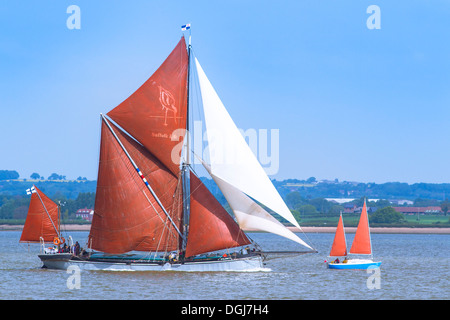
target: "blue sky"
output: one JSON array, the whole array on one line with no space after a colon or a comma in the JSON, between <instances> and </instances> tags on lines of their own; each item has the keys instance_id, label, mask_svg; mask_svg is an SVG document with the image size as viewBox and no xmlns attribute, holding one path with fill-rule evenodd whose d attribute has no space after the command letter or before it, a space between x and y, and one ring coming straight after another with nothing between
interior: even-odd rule
<instances>
[{"instance_id":1,"label":"blue sky","mask_svg":"<svg viewBox=\"0 0 450 320\"><path fill-rule=\"evenodd\" d=\"M108 112L136 90L157 68L181 37L180 25L191 22L194 50L205 71L238 127L243 128L279 129L280 137L279 173L270 178L327 179L383 183L388 181L450 183L450 45L448 39L450 32L450 3L446 1L148 1L26 0L14 1L0 0L0 169L17 170L24 179L35 171L46 177L55 172L73 179L81 175L94 180L97 174L100 122L99 114ZM368 5L377 4L381 11L381 29L369 30L366 25ZM74 4L81 8L81 30L67 29L67 7Z\"/></svg>"}]
</instances>

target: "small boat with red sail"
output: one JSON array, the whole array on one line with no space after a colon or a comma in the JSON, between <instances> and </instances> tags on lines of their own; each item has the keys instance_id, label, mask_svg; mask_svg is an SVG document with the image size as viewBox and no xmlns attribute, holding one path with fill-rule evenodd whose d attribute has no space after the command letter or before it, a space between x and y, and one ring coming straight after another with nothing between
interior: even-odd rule
<instances>
[{"instance_id":1,"label":"small boat with red sail","mask_svg":"<svg viewBox=\"0 0 450 320\"><path fill-rule=\"evenodd\" d=\"M380 267L381 263L380 261L377 262L373 261L372 254L372 249L370 231L369 222L366 205L366 200L364 202L360 218L349 254L347 250L345 231L341 213L338 223L332 247L327 262L327 267L331 269L361 269L376 268Z\"/></svg>"},{"instance_id":2,"label":"small boat with red sail","mask_svg":"<svg viewBox=\"0 0 450 320\"><path fill-rule=\"evenodd\" d=\"M30 189L27 190L27 194L31 194L30 202L26 219L19 242L22 243L41 243L41 251L39 256L51 255L52 259L63 261L72 258L71 249L73 245L71 236L68 237L67 242L61 232L60 221L60 205L53 201L34 184Z\"/></svg>"}]
</instances>

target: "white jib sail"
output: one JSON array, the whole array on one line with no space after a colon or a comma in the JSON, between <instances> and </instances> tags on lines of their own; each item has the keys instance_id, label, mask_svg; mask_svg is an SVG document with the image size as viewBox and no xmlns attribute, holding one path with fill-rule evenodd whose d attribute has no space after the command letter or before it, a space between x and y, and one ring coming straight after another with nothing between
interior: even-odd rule
<instances>
[{"instance_id":1,"label":"white jib sail","mask_svg":"<svg viewBox=\"0 0 450 320\"><path fill-rule=\"evenodd\" d=\"M225 108L213 87L204 72L196 57L195 62L197 71L201 94L205 120L206 133L208 140L209 163L211 168L211 173L272 210L287 220L299 229L300 227L298 223L268 177Z\"/></svg>"},{"instance_id":2,"label":"white jib sail","mask_svg":"<svg viewBox=\"0 0 450 320\"><path fill-rule=\"evenodd\" d=\"M233 211L239 225L244 231L263 231L273 233L279 235L296 242L308 248L313 249L300 238L288 229L265 210L242 192L218 177L211 173L210 168L207 164L202 161L202 163L222 192Z\"/></svg>"}]
</instances>

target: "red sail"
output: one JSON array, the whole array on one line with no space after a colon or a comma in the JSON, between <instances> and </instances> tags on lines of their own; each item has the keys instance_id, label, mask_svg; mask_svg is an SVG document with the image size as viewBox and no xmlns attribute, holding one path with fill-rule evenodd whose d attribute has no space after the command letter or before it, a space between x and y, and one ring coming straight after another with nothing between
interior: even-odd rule
<instances>
[{"instance_id":1,"label":"red sail","mask_svg":"<svg viewBox=\"0 0 450 320\"><path fill-rule=\"evenodd\" d=\"M177 46L157 70L142 86L123 102L106 114L129 133L176 175L180 170L180 158L181 144L180 139L184 136L183 132L177 131L172 141L172 135L176 129L186 129L187 103L187 80L188 58L184 36Z\"/></svg>"},{"instance_id":2,"label":"red sail","mask_svg":"<svg viewBox=\"0 0 450 320\"><path fill-rule=\"evenodd\" d=\"M335 236L332 247L330 252L330 256L346 256L347 254L347 248L345 234L342 217L342 215L341 215L338 223Z\"/></svg>"},{"instance_id":3,"label":"red sail","mask_svg":"<svg viewBox=\"0 0 450 320\"><path fill-rule=\"evenodd\" d=\"M125 253L133 250L142 251L156 251L175 250L179 247L180 237L148 189L145 183L128 158L106 124L102 121L102 126L99 167L94 214L88 244L91 248L108 253ZM178 179L160 162L149 152L126 134L115 128L114 131L141 171L143 175L150 183L163 204L173 217L179 228L181 224L181 194L178 190Z\"/></svg>"},{"instance_id":4,"label":"red sail","mask_svg":"<svg viewBox=\"0 0 450 320\"><path fill-rule=\"evenodd\" d=\"M352 254L372 254L371 248L370 233L366 204L365 200L364 203L360 218L355 235L350 252Z\"/></svg>"},{"instance_id":5,"label":"red sail","mask_svg":"<svg viewBox=\"0 0 450 320\"><path fill-rule=\"evenodd\" d=\"M52 242L56 236L57 237L59 232L58 213L58 206L41 191L35 186L36 193L32 193L28 212L27 216L20 240L20 242L40 242L41 236L45 242Z\"/></svg>"},{"instance_id":6,"label":"red sail","mask_svg":"<svg viewBox=\"0 0 450 320\"><path fill-rule=\"evenodd\" d=\"M190 205L189 232L186 250L186 257L188 257L203 253L250 244L249 240L233 219L220 204L201 181L195 175L191 173L190 178L190 188L191 192Z\"/></svg>"}]
</instances>

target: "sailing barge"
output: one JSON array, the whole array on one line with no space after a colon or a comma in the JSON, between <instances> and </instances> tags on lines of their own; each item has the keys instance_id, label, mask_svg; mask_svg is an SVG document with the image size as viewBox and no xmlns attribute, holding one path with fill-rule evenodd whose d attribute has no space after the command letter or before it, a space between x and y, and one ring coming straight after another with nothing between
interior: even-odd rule
<instances>
[{"instance_id":1,"label":"sailing barge","mask_svg":"<svg viewBox=\"0 0 450 320\"><path fill-rule=\"evenodd\" d=\"M80 254L43 252L39 257L46 268L67 269L70 265L89 270L128 270L151 271L171 270L186 271L241 271L262 270L265 260L273 254L282 255L302 254L316 251L267 212L259 203L275 212L300 229L299 225L266 174L228 113L193 53L190 37L188 47L183 35L175 48L151 77L129 97L105 115L101 114L101 135L99 165L94 213L87 244L87 250ZM199 89L208 139L209 159L199 159L224 195L236 219L229 214L211 193L194 171L192 163L193 153L190 147L189 132L192 113L189 94L195 84L199 85ZM301 245L303 249L295 252L264 252L244 231L256 230L274 233L294 241ZM28 237L28 241L46 241L62 237L57 229L51 227L58 218L47 214L41 208L40 215L49 231L45 237ZM235 155L234 161L224 162L220 155ZM213 132L221 134L221 139L211 139Z\"/></svg>"}]
</instances>

